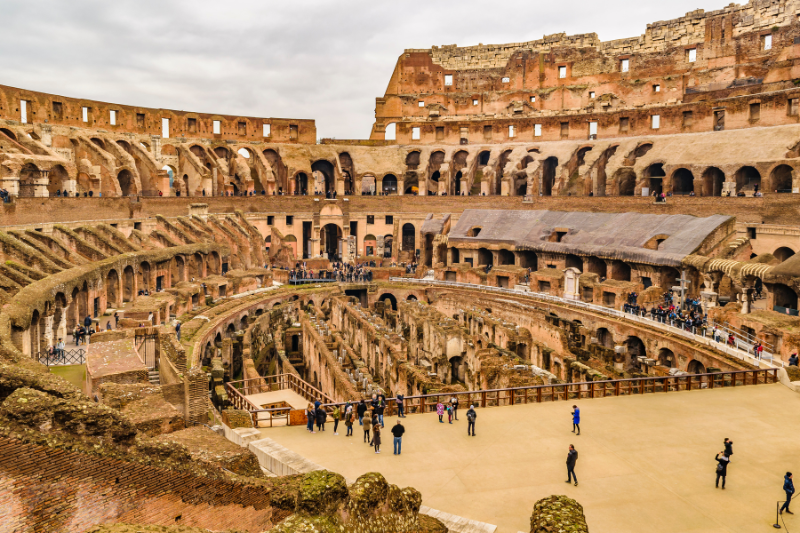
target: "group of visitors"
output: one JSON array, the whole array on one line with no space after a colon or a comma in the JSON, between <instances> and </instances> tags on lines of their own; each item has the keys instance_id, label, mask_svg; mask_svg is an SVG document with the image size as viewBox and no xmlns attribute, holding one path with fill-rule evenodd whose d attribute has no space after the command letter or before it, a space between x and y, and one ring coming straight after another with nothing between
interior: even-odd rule
<instances>
[{"instance_id":1,"label":"group of visitors","mask_svg":"<svg viewBox=\"0 0 800 533\"><path fill-rule=\"evenodd\" d=\"M701 328L707 326L707 316L704 312L699 299L685 298L684 310L675 304L672 289L663 294L663 300L658 306L653 305L649 311L645 306L637 303L638 294L634 292L629 294L627 301L623 306L624 312L644 317L650 316L653 320L663 323L668 323L676 327L690 331L694 328Z\"/></svg>"},{"instance_id":2,"label":"group of visitors","mask_svg":"<svg viewBox=\"0 0 800 533\"><path fill-rule=\"evenodd\" d=\"M0 188L0 200L1 198L4 203L9 203L10 201L10 197L9 193L6 189L2 188Z\"/></svg>"},{"instance_id":3,"label":"group of visitors","mask_svg":"<svg viewBox=\"0 0 800 533\"><path fill-rule=\"evenodd\" d=\"M294 282L305 280L331 280L341 282L371 282L373 278L373 274L369 267L375 265L374 261L356 264L352 264L336 262L332 264L330 269L320 269L315 272L314 269L307 268L305 262L296 264L294 268L289 271L289 279Z\"/></svg>"},{"instance_id":4,"label":"group of visitors","mask_svg":"<svg viewBox=\"0 0 800 533\"><path fill-rule=\"evenodd\" d=\"M91 316L87 315L82 324L77 324L73 330L73 335L74 343L78 346L82 344L89 344L89 340L92 334L96 333Z\"/></svg>"},{"instance_id":5,"label":"group of visitors","mask_svg":"<svg viewBox=\"0 0 800 533\"><path fill-rule=\"evenodd\" d=\"M406 274L414 274L416 273L417 265L416 261L412 261L411 263L407 264L406 265Z\"/></svg>"}]
</instances>

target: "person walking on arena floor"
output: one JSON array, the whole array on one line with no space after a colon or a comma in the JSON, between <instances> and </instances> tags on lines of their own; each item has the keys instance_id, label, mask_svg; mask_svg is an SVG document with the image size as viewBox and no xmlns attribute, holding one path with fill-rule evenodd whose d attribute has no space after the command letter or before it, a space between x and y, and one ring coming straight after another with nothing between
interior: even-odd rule
<instances>
[{"instance_id":1,"label":"person walking on arena floor","mask_svg":"<svg viewBox=\"0 0 800 533\"><path fill-rule=\"evenodd\" d=\"M334 435L338 435L338 426L340 419L341 415L341 411L339 406L337 405L334 409L332 416L333 416L334 424Z\"/></svg>"},{"instance_id":2,"label":"person walking on arena floor","mask_svg":"<svg viewBox=\"0 0 800 533\"><path fill-rule=\"evenodd\" d=\"M725 454L728 458L729 462L731 461L731 457L733 454L732 447L733 443L729 438L725 438L724 440L724 444Z\"/></svg>"},{"instance_id":3,"label":"person walking on arena floor","mask_svg":"<svg viewBox=\"0 0 800 533\"><path fill-rule=\"evenodd\" d=\"M784 509L788 514L795 514L789 510L789 505L792 498L794 492L794 488L792 478L793 477L791 472L787 472L785 476L784 481L783 490L785 491L786 499L783 505L780 509L780 513L784 513Z\"/></svg>"},{"instance_id":4,"label":"person walking on arena floor","mask_svg":"<svg viewBox=\"0 0 800 533\"><path fill-rule=\"evenodd\" d=\"M307 430L312 433L314 433L315 413L313 405L309 403L306 410L307 422Z\"/></svg>"},{"instance_id":5,"label":"person walking on arena floor","mask_svg":"<svg viewBox=\"0 0 800 533\"><path fill-rule=\"evenodd\" d=\"M405 431L405 429L398 417L397 423L393 427L391 431L393 435L393 450L395 455L400 455L401 453L402 437Z\"/></svg>"},{"instance_id":6,"label":"person walking on arena floor","mask_svg":"<svg viewBox=\"0 0 800 533\"><path fill-rule=\"evenodd\" d=\"M371 444L371 440L370 431L372 427L372 420L370 412L366 412L364 418L363 416L362 424L364 431L364 441Z\"/></svg>"},{"instance_id":7,"label":"person walking on arena floor","mask_svg":"<svg viewBox=\"0 0 800 533\"><path fill-rule=\"evenodd\" d=\"M442 419L444 414L444 405L443 405L440 400L437 404L436 409L437 414L439 418L439 423L444 423Z\"/></svg>"},{"instance_id":8,"label":"person walking on arena floor","mask_svg":"<svg viewBox=\"0 0 800 533\"><path fill-rule=\"evenodd\" d=\"M573 428L572 432L575 433L577 428L577 435L580 435L580 412L579 408L575 405L573 405L573 410L572 414L573 420Z\"/></svg>"},{"instance_id":9,"label":"person walking on arena floor","mask_svg":"<svg viewBox=\"0 0 800 533\"><path fill-rule=\"evenodd\" d=\"M373 444L376 454L380 454L381 434L381 423L375 423L373 429Z\"/></svg>"},{"instance_id":10,"label":"person walking on arena floor","mask_svg":"<svg viewBox=\"0 0 800 533\"><path fill-rule=\"evenodd\" d=\"M577 478L574 471L576 463L578 457L578 453L572 444L569 444L569 450L568 455L566 463L567 465L568 477L567 484L574 480L574 485L578 486Z\"/></svg>"},{"instance_id":11,"label":"person walking on arena floor","mask_svg":"<svg viewBox=\"0 0 800 533\"><path fill-rule=\"evenodd\" d=\"M715 457L715 459L718 463L716 470L716 488L719 488L719 483L721 477L722 480L722 489L725 489L727 469L730 461L729 457L723 452L719 452Z\"/></svg>"},{"instance_id":12,"label":"person walking on arena floor","mask_svg":"<svg viewBox=\"0 0 800 533\"><path fill-rule=\"evenodd\" d=\"M470 405L470 407L467 412L468 428L468 437L470 434L471 429L471 436L475 436L475 424L477 415L474 408L474 405Z\"/></svg>"}]
</instances>

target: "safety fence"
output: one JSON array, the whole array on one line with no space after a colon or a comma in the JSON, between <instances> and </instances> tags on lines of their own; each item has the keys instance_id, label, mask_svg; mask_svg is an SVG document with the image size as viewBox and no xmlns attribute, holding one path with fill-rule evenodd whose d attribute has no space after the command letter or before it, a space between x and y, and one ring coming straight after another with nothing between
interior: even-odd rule
<instances>
[{"instance_id":1,"label":"safety fence","mask_svg":"<svg viewBox=\"0 0 800 533\"><path fill-rule=\"evenodd\" d=\"M48 366L54 366L77 365L85 364L86 360L85 355L85 349L81 348L74 349L54 350L53 353L46 352L42 352L38 354L37 358L40 363Z\"/></svg>"}]
</instances>

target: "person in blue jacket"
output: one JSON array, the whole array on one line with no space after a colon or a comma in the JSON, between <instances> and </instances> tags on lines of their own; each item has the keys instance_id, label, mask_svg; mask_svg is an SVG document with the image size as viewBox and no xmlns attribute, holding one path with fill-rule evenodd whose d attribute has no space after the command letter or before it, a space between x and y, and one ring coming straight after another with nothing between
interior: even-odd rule
<instances>
[{"instance_id":1,"label":"person in blue jacket","mask_svg":"<svg viewBox=\"0 0 800 533\"><path fill-rule=\"evenodd\" d=\"M783 489L786 495L786 500L783 505L780 509L780 513L783 513L784 509L788 514L794 514L789 509L789 505L793 495L794 489L791 472L787 472L785 476L784 481Z\"/></svg>"},{"instance_id":2,"label":"person in blue jacket","mask_svg":"<svg viewBox=\"0 0 800 533\"><path fill-rule=\"evenodd\" d=\"M573 405L573 409L572 413L573 419L573 428L572 432L575 433L577 429L577 435L580 435L580 412L579 408L575 405Z\"/></svg>"}]
</instances>

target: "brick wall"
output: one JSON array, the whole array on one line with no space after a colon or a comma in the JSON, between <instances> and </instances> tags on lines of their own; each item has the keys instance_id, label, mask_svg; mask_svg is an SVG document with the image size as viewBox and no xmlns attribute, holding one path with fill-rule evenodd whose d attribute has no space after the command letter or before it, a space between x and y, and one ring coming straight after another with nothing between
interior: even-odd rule
<instances>
[{"instance_id":1,"label":"brick wall","mask_svg":"<svg viewBox=\"0 0 800 533\"><path fill-rule=\"evenodd\" d=\"M178 525L196 526L218 530L233 528L255 533L271 528L270 492L261 486L198 477L185 473L34 445L0 436L0 533L27 531L79 533L94 525L110 522L121 522L160 525Z\"/></svg>"}]
</instances>

